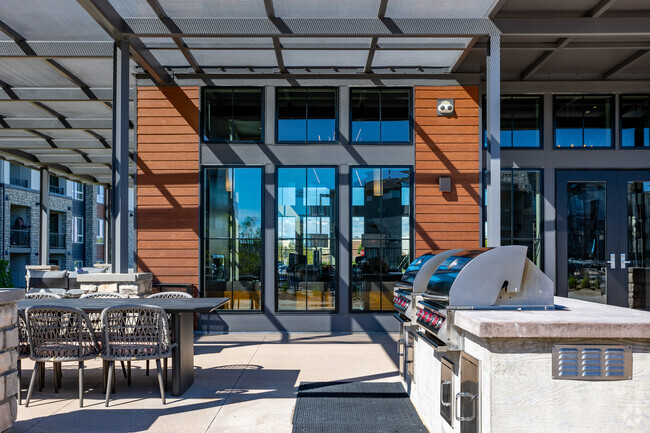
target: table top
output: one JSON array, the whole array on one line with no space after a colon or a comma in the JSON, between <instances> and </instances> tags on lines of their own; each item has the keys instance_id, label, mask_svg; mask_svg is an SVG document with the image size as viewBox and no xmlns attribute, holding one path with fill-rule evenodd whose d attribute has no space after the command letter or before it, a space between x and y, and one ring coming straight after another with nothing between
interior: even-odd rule
<instances>
[{"instance_id":1,"label":"table top","mask_svg":"<svg viewBox=\"0 0 650 433\"><path fill-rule=\"evenodd\" d=\"M123 299L105 298L64 298L60 299L22 299L17 302L17 307L24 310L32 306L43 306L47 305L72 307L81 309L87 312L101 312L104 308L121 305L150 305L162 307L166 312L171 313L191 312L194 313L208 313L227 303L231 299L227 298L193 298L175 299L153 298L127 298Z\"/></svg>"}]
</instances>

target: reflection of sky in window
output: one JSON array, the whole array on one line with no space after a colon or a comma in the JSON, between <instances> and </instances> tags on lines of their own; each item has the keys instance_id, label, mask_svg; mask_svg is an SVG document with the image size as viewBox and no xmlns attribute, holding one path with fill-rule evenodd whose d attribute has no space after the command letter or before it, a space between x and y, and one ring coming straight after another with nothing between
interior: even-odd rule
<instances>
[{"instance_id":1,"label":"reflection of sky in window","mask_svg":"<svg viewBox=\"0 0 650 433\"><path fill-rule=\"evenodd\" d=\"M409 196L409 187L407 186L402 186L401 191L401 202L402 206L408 206L410 197Z\"/></svg>"},{"instance_id":2,"label":"reflection of sky in window","mask_svg":"<svg viewBox=\"0 0 650 433\"><path fill-rule=\"evenodd\" d=\"M309 119L307 122L307 141L314 142L331 142L335 140L335 119Z\"/></svg>"},{"instance_id":3,"label":"reflection of sky in window","mask_svg":"<svg viewBox=\"0 0 650 433\"><path fill-rule=\"evenodd\" d=\"M302 142L306 141L306 119L278 119L278 141L297 141Z\"/></svg>"},{"instance_id":4,"label":"reflection of sky in window","mask_svg":"<svg viewBox=\"0 0 650 433\"><path fill-rule=\"evenodd\" d=\"M380 142L380 121L352 121L351 124L352 132L351 136L353 142Z\"/></svg>"},{"instance_id":5,"label":"reflection of sky in window","mask_svg":"<svg viewBox=\"0 0 650 433\"><path fill-rule=\"evenodd\" d=\"M261 222L261 169L256 168L250 169L233 169L234 179L234 193L236 217L240 223L249 217L255 221L250 226L256 228L260 228ZM242 227L240 227L240 236L241 234Z\"/></svg>"},{"instance_id":6,"label":"reflection of sky in window","mask_svg":"<svg viewBox=\"0 0 650 433\"><path fill-rule=\"evenodd\" d=\"M381 121L381 142L410 142L410 124L409 120L389 121Z\"/></svg>"},{"instance_id":7,"label":"reflection of sky in window","mask_svg":"<svg viewBox=\"0 0 650 433\"><path fill-rule=\"evenodd\" d=\"M621 145L625 147L634 147L636 143L635 142L635 131L636 131L642 128L623 128L622 131L622 141ZM643 128L643 147L650 147L650 128Z\"/></svg>"},{"instance_id":8,"label":"reflection of sky in window","mask_svg":"<svg viewBox=\"0 0 650 433\"><path fill-rule=\"evenodd\" d=\"M355 239L361 239L362 235L364 232L364 217L352 217L352 238Z\"/></svg>"},{"instance_id":9,"label":"reflection of sky in window","mask_svg":"<svg viewBox=\"0 0 650 433\"><path fill-rule=\"evenodd\" d=\"M296 194L296 187L279 187L278 190L278 200L279 206L294 206L296 202L295 198Z\"/></svg>"},{"instance_id":10,"label":"reflection of sky in window","mask_svg":"<svg viewBox=\"0 0 650 433\"><path fill-rule=\"evenodd\" d=\"M306 217L307 230L306 230L307 234L322 234L329 235L330 231L330 221L329 217Z\"/></svg>"},{"instance_id":11,"label":"reflection of sky in window","mask_svg":"<svg viewBox=\"0 0 650 433\"><path fill-rule=\"evenodd\" d=\"M364 188L362 187L353 187L352 190L352 205L355 206L363 206L364 204Z\"/></svg>"},{"instance_id":12,"label":"reflection of sky in window","mask_svg":"<svg viewBox=\"0 0 650 433\"><path fill-rule=\"evenodd\" d=\"M410 236L410 230L409 217L407 216L402 216L402 238L409 238Z\"/></svg>"},{"instance_id":13,"label":"reflection of sky in window","mask_svg":"<svg viewBox=\"0 0 650 433\"><path fill-rule=\"evenodd\" d=\"M278 220L278 238L296 238L296 217L279 217Z\"/></svg>"},{"instance_id":14,"label":"reflection of sky in window","mask_svg":"<svg viewBox=\"0 0 650 433\"><path fill-rule=\"evenodd\" d=\"M330 206L330 189L323 187L310 187L306 189L306 194L303 195L303 205L312 206Z\"/></svg>"}]
</instances>

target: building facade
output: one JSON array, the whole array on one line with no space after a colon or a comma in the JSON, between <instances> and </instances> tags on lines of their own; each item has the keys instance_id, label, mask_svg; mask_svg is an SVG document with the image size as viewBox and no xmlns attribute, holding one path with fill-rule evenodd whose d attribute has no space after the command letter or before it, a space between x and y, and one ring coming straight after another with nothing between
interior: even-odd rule
<instances>
[{"instance_id":1,"label":"building facade","mask_svg":"<svg viewBox=\"0 0 650 433\"><path fill-rule=\"evenodd\" d=\"M49 250L48 264L57 265L60 269L71 270L99 263L105 263L105 241L107 236L106 213L103 186L87 185L50 175L49 184L48 216L49 232L48 244ZM25 287L25 265L40 265L39 248L40 222L39 216L40 186L40 172L4 160L0 165L1 186L4 198L2 209L2 258L9 261L13 287ZM134 241L134 233L132 228L130 238L131 246ZM134 263L132 258L130 265Z\"/></svg>"}]
</instances>

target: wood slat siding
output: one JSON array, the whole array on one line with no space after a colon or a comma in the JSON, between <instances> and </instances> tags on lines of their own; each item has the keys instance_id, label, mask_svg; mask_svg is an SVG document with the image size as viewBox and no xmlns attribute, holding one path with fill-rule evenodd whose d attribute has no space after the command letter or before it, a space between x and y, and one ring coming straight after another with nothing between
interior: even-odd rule
<instances>
[{"instance_id":1,"label":"wood slat siding","mask_svg":"<svg viewBox=\"0 0 650 433\"><path fill-rule=\"evenodd\" d=\"M479 246L479 137L478 87L469 86L465 87L415 87L415 195L415 242L416 256L437 249L468 248ZM437 99L453 98L455 103L455 115L448 117L437 117L436 103ZM438 177L451 177L452 191L448 193L440 193L438 185Z\"/></svg>"},{"instance_id":2,"label":"wood slat siding","mask_svg":"<svg viewBox=\"0 0 650 433\"><path fill-rule=\"evenodd\" d=\"M153 273L154 283L173 284L198 284L199 246L199 87L139 87L137 99L137 216L137 266L139 271Z\"/></svg>"}]
</instances>

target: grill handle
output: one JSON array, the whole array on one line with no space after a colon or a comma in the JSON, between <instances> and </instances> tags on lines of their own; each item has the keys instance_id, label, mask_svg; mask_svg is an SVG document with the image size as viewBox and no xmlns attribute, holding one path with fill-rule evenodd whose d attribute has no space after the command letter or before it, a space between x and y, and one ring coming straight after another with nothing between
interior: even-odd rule
<instances>
[{"instance_id":1,"label":"grill handle","mask_svg":"<svg viewBox=\"0 0 650 433\"><path fill-rule=\"evenodd\" d=\"M428 293L422 293L421 296L425 299L426 299L439 302L448 303L449 303L449 296L447 295L436 295Z\"/></svg>"},{"instance_id":2,"label":"grill handle","mask_svg":"<svg viewBox=\"0 0 650 433\"><path fill-rule=\"evenodd\" d=\"M456 419L461 422L473 421L476 417L476 408L477 394L473 394L468 392L460 392L455 395L456 407ZM471 416L462 416L461 411L462 406L461 402L463 398L469 398L472 403L472 411Z\"/></svg>"},{"instance_id":3,"label":"grill handle","mask_svg":"<svg viewBox=\"0 0 650 433\"><path fill-rule=\"evenodd\" d=\"M397 342L397 348L398 356L400 356L400 357L404 355L403 351L401 350L404 346L405 340L402 338L400 338Z\"/></svg>"},{"instance_id":4,"label":"grill handle","mask_svg":"<svg viewBox=\"0 0 650 433\"><path fill-rule=\"evenodd\" d=\"M447 401L444 400L444 389L445 387L449 387L449 391L450 391L448 394L451 399L451 387L452 381L448 380L444 380L446 381L441 381L440 386L440 401L441 405L446 407L450 407L452 403L451 400Z\"/></svg>"}]
</instances>

